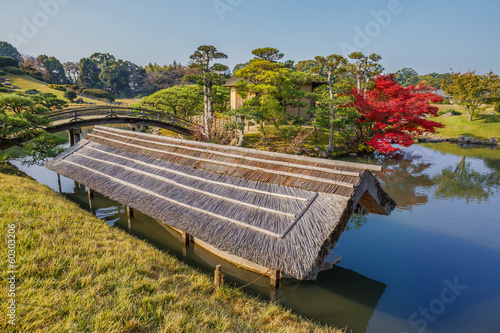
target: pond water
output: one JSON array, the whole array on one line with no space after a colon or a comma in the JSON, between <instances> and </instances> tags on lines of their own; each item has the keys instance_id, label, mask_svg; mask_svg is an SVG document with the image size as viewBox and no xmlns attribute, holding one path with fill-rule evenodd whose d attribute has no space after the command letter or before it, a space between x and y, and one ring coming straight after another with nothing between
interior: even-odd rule
<instances>
[{"instance_id":1,"label":"pond water","mask_svg":"<svg viewBox=\"0 0 500 333\"><path fill-rule=\"evenodd\" d=\"M500 196L500 149L458 147L451 144L416 145L391 158L372 156L349 158L350 161L382 164L386 170L377 175L386 190L398 203L396 210L389 216L370 215L353 217L333 252L343 256L342 262L331 270L320 273L317 281L302 282L290 279L284 280L278 294L281 303L312 319L357 332L500 332ZM239 269L195 246L183 249L179 235L164 225L138 212L129 220L122 205L96 194L91 209L111 226L120 228L155 245L203 271L212 272L216 264L222 264L226 282L241 286L258 279L259 275ZM89 204L86 188L62 176L62 192L88 210ZM16 162L20 169L58 192L57 175L42 167L22 165ZM269 279L261 278L244 289L263 298L269 298Z\"/></svg>"}]
</instances>

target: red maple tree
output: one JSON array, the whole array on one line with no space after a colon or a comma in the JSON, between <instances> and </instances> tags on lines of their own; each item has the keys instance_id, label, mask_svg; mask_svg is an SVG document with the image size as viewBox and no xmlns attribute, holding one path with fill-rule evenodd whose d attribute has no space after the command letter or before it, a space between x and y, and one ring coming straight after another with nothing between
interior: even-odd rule
<instances>
[{"instance_id":1,"label":"red maple tree","mask_svg":"<svg viewBox=\"0 0 500 333\"><path fill-rule=\"evenodd\" d=\"M393 75L383 75L375 78L375 88L364 93L356 91L356 106L361 114L359 121L368 130L369 134L364 136L370 139L366 143L382 153L390 153L399 149L391 144L396 144L407 147L414 143L414 136L427 132L434 133L436 128L442 128L442 124L426 119L430 116L437 116L438 108L429 104L443 101L442 97L435 94L435 88L429 85L421 84L414 86L404 87L396 82Z\"/></svg>"}]
</instances>

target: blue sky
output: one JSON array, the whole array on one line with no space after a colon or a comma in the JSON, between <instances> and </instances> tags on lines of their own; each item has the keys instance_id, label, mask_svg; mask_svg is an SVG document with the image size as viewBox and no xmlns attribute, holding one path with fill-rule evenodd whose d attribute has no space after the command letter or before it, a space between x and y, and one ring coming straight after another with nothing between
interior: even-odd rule
<instances>
[{"instance_id":1,"label":"blue sky","mask_svg":"<svg viewBox=\"0 0 500 333\"><path fill-rule=\"evenodd\" d=\"M286 1L266 0L206 0L162 1L144 0L136 1L114 0L54 0L10 1L2 0L0 16L0 41L14 41L22 54L55 56L62 61L76 61L95 52L106 52L143 66L150 62L166 64L176 61L186 64L194 50L201 44L212 44L230 57L225 63L232 68L235 64L248 61L254 48L270 46L280 49L287 59L298 61L312 58L317 55L341 54L356 48L367 54L375 52L381 55L386 72L393 72L404 67L411 67L421 74L432 72L464 71L470 68L483 73L491 70L500 73L500 1L398 0L313 0L309 1L291 0Z\"/></svg>"}]
</instances>

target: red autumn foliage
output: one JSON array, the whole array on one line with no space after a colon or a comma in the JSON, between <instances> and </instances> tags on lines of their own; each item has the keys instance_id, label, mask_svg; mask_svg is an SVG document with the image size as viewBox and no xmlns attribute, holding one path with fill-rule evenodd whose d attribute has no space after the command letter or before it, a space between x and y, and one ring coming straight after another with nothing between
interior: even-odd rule
<instances>
[{"instance_id":1,"label":"red autumn foliage","mask_svg":"<svg viewBox=\"0 0 500 333\"><path fill-rule=\"evenodd\" d=\"M420 84L416 86L403 87L396 82L393 75L378 76L375 80L375 89L366 92L366 96L361 92L356 92L356 106L361 114L360 123L372 123L373 138L366 143L383 153L390 153L399 149L390 144L392 143L407 147L413 144L413 137L426 132L434 133L436 128L442 128L442 124L425 119L429 116L437 116L438 108L430 105L429 102L436 103L442 101L442 97L435 94L435 89L428 85Z\"/></svg>"}]
</instances>

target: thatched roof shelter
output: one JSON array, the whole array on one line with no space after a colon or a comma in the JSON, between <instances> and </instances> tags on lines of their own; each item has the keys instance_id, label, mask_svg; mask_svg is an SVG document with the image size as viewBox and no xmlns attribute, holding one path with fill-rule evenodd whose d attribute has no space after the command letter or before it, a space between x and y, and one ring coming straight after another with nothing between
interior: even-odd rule
<instances>
[{"instance_id":1,"label":"thatched roof shelter","mask_svg":"<svg viewBox=\"0 0 500 333\"><path fill-rule=\"evenodd\" d=\"M336 243L355 209L387 215L394 209L395 203L384 191L370 171L382 170L376 166L290 155L184 140L97 126L91 134L47 164L47 168L72 179L112 199L129 206L207 243L218 249L300 280L315 279L324 262Z\"/></svg>"}]
</instances>

